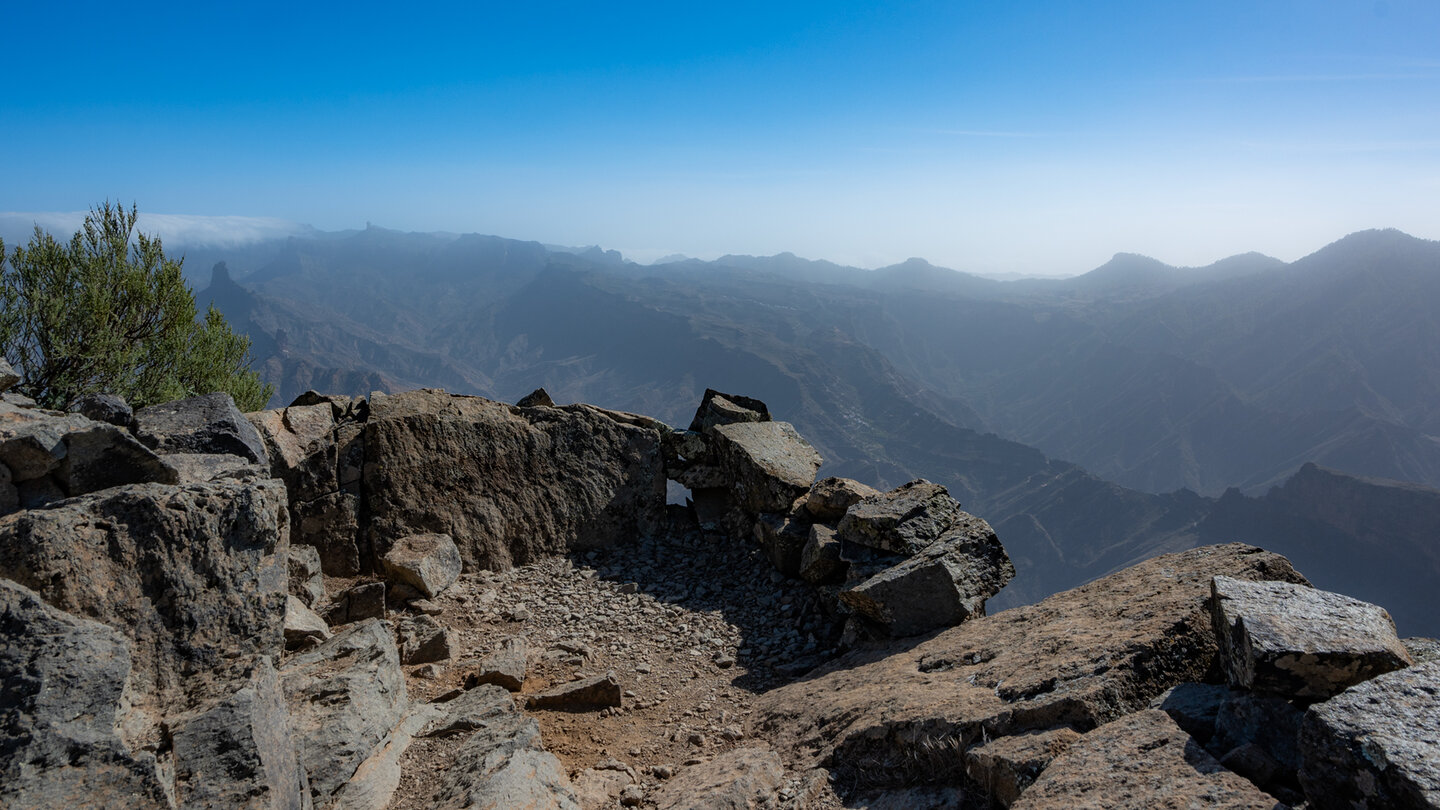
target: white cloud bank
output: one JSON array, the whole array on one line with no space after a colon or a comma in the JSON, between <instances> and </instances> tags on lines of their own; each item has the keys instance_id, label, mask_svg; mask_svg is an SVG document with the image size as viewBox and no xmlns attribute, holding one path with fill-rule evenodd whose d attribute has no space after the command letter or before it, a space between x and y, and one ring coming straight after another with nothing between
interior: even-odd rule
<instances>
[{"instance_id":1,"label":"white cloud bank","mask_svg":"<svg viewBox=\"0 0 1440 810\"><path fill-rule=\"evenodd\" d=\"M232 248L265 240L312 232L311 226L277 218L234 216L210 216L140 213L136 230L147 234L158 235L167 246L186 246ZM27 241L37 226L63 241L79 229L88 212L0 212L0 238L19 243Z\"/></svg>"}]
</instances>

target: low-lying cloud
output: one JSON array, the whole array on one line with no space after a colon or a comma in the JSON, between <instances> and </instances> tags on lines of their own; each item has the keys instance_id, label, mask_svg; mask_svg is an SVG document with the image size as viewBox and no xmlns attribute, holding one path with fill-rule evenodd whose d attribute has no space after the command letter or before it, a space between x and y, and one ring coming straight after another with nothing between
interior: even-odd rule
<instances>
[{"instance_id":1,"label":"low-lying cloud","mask_svg":"<svg viewBox=\"0 0 1440 810\"><path fill-rule=\"evenodd\" d=\"M136 230L147 234L158 235L167 246L185 246L229 248L310 232L311 226L277 218L236 216L211 216L140 213ZM27 242L37 226L63 241L79 229L88 212L0 212L0 237L8 243Z\"/></svg>"}]
</instances>

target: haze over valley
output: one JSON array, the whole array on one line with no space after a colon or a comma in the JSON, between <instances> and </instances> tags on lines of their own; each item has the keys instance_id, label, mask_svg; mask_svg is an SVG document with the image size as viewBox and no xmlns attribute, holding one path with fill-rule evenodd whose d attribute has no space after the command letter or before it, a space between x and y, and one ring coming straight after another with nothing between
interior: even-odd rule
<instances>
[{"instance_id":1,"label":"haze over valley","mask_svg":"<svg viewBox=\"0 0 1440 810\"><path fill-rule=\"evenodd\" d=\"M555 398L648 414L682 426L706 387L758 397L815 443L831 473L890 488L920 475L937 481L997 527L1021 574L994 602L1024 603L1164 551L1240 538L1291 555L1317 582L1385 602L1403 628L1425 633L1436 612L1429 584L1440 572L1432 540L1439 509L1440 325L1431 302L1440 299L1440 244L1389 230L1350 234L1292 263L1246 253L1201 268L1178 268L1126 253L1070 279L995 281L913 260L869 271L782 255L640 265L604 249L560 249L495 236L403 233L372 226L362 231L298 236L200 255L222 261L197 293L253 338L255 361L283 404L308 389L358 394L431 386L513 402L540 386Z\"/></svg>"}]
</instances>

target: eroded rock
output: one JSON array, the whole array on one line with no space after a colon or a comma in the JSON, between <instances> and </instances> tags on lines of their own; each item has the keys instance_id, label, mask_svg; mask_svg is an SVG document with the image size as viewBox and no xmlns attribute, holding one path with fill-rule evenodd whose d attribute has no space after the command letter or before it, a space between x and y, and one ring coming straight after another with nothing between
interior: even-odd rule
<instances>
[{"instance_id":1,"label":"eroded rock","mask_svg":"<svg viewBox=\"0 0 1440 810\"><path fill-rule=\"evenodd\" d=\"M485 684L496 684L512 692L520 691L528 674L528 646L524 638L519 636L512 636L503 640L498 649L486 656L474 670L465 677L466 689Z\"/></svg>"},{"instance_id":2,"label":"eroded rock","mask_svg":"<svg viewBox=\"0 0 1440 810\"><path fill-rule=\"evenodd\" d=\"M410 586L427 598L434 598L457 581L461 572L461 560L459 551L451 537L444 534L419 534L399 538L382 559L383 568L392 582L403 583Z\"/></svg>"},{"instance_id":3,"label":"eroded rock","mask_svg":"<svg viewBox=\"0 0 1440 810\"><path fill-rule=\"evenodd\" d=\"M1352 687L1325 702L1311 706L1302 720L1299 742L1302 764L1298 776L1311 806L1323 810L1346 808L1440 808L1440 661L1431 661L1403 670L1381 675Z\"/></svg>"},{"instance_id":4,"label":"eroded rock","mask_svg":"<svg viewBox=\"0 0 1440 810\"><path fill-rule=\"evenodd\" d=\"M150 406L134 412L134 435L146 446L162 454L174 453L233 454L261 464L269 464L263 441L253 426L238 409L229 393L217 392L182 400Z\"/></svg>"},{"instance_id":5,"label":"eroded rock","mask_svg":"<svg viewBox=\"0 0 1440 810\"><path fill-rule=\"evenodd\" d=\"M911 557L841 591L839 595L843 602L881 627L892 637L915 635L941 627L952 626L984 614L985 601L999 591L1016 573L1003 547L988 523L960 511L946 533Z\"/></svg>"},{"instance_id":6,"label":"eroded rock","mask_svg":"<svg viewBox=\"0 0 1440 810\"><path fill-rule=\"evenodd\" d=\"M1349 597L1285 582L1248 582L1217 575L1212 587L1214 625L1220 642L1221 658L1230 684L1244 689L1306 699L1324 699L1373 676L1410 665L1412 661L1398 637L1389 614L1379 607Z\"/></svg>"},{"instance_id":7,"label":"eroded rock","mask_svg":"<svg viewBox=\"0 0 1440 810\"><path fill-rule=\"evenodd\" d=\"M1250 579L1304 581L1283 557L1250 546L1230 544L1165 555L1037 603L967 622L920 643L894 642L852 652L805 679L759 696L754 731L775 741L782 749L803 752L803 764L825 765L859 786L958 781L962 758L931 752L966 749L983 739L1060 726L1087 730L1145 706L1150 700L1177 683L1202 680L1215 659L1215 638L1206 604L1211 577L1218 574Z\"/></svg>"},{"instance_id":8,"label":"eroded rock","mask_svg":"<svg viewBox=\"0 0 1440 810\"><path fill-rule=\"evenodd\" d=\"M1082 737L1080 733L1067 727L1029 732L1008 736L974 746L964 753L966 773L969 778L992 803L1001 807L1010 807L1054 758L1063 753L1069 746Z\"/></svg>"},{"instance_id":9,"label":"eroded rock","mask_svg":"<svg viewBox=\"0 0 1440 810\"><path fill-rule=\"evenodd\" d=\"M806 507L816 521L834 523L842 519L849 507L868 497L882 494L872 487L848 478L830 477L816 482L812 487L806 502Z\"/></svg>"},{"instance_id":10,"label":"eroded rock","mask_svg":"<svg viewBox=\"0 0 1440 810\"><path fill-rule=\"evenodd\" d=\"M776 793L783 784L784 768L776 752L763 748L740 748L720 755L709 761L683 768L652 794L651 798L658 810L729 810L741 808L756 808L772 806Z\"/></svg>"},{"instance_id":11,"label":"eroded rock","mask_svg":"<svg viewBox=\"0 0 1440 810\"><path fill-rule=\"evenodd\" d=\"M954 500L943 486L919 479L887 492L866 497L849 506L837 528L841 540L896 554L908 556L915 554L937 540L949 530L963 514L959 503Z\"/></svg>"},{"instance_id":12,"label":"eroded rock","mask_svg":"<svg viewBox=\"0 0 1440 810\"><path fill-rule=\"evenodd\" d=\"M1150 810L1157 807L1192 807L1273 810L1284 806L1246 780L1226 769L1160 710L1146 710L1119 718L1084 735L1053 760L1011 807L1015 810L1054 810L1091 807L1119 810Z\"/></svg>"}]
</instances>

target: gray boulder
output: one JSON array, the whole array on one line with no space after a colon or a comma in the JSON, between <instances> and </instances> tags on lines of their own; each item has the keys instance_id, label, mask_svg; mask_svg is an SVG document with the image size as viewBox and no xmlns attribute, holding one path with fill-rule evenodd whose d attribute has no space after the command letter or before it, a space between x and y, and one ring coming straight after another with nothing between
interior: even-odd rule
<instances>
[{"instance_id":1,"label":"gray boulder","mask_svg":"<svg viewBox=\"0 0 1440 810\"><path fill-rule=\"evenodd\" d=\"M288 593L301 601L306 607L315 608L325 595L323 578L318 552L314 547L301 545L292 545L287 553L288 575Z\"/></svg>"},{"instance_id":2,"label":"gray boulder","mask_svg":"<svg viewBox=\"0 0 1440 810\"><path fill-rule=\"evenodd\" d=\"M1249 810L1276 810L1278 802L1245 779L1227 770L1186 734L1163 711L1147 710L1130 714L1095 729L1069 745L1011 806L1012 810L1048 810L1052 808L1102 807L1108 810L1150 810L1157 807L1231 808Z\"/></svg>"},{"instance_id":3,"label":"gray boulder","mask_svg":"<svg viewBox=\"0 0 1440 810\"><path fill-rule=\"evenodd\" d=\"M452 396L441 391L423 390L371 398L369 419L364 425L364 492L370 521L369 534L378 556L386 553L397 539L417 533L445 533L456 539L466 570L506 568L570 550L597 548L656 534L665 527L665 483L659 424L643 417L579 405L550 408L518 408L477 397Z\"/></svg>"},{"instance_id":4,"label":"gray boulder","mask_svg":"<svg viewBox=\"0 0 1440 810\"><path fill-rule=\"evenodd\" d=\"M102 422L128 429L133 421L133 410L122 397L111 394L96 393L84 395L76 399L69 407L70 411L84 416L95 421Z\"/></svg>"},{"instance_id":5,"label":"gray boulder","mask_svg":"<svg viewBox=\"0 0 1440 810\"><path fill-rule=\"evenodd\" d=\"M330 638L331 634L328 626L323 619L300 600L293 596L288 596L287 601L283 629L287 649L307 648Z\"/></svg>"},{"instance_id":6,"label":"gray boulder","mask_svg":"<svg viewBox=\"0 0 1440 810\"><path fill-rule=\"evenodd\" d=\"M143 408L134 412L134 431L137 438L148 447L162 454L175 453L221 453L237 455L256 463L269 464L264 444L254 427L238 409L229 393L218 392Z\"/></svg>"},{"instance_id":7,"label":"gray boulder","mask_svg":"<svg viewBox=\"0 0 1440 810\"><path fill-rule=\"evenodd\" d=\"M696 433L708 433L714 428L721 425L751 422L765 422L771 420L767 406L760 400L739 395L725 394L707 388L690 426L689 430Z\"/></svg>"},{"instance_id":8,"label":"gray boulder","mask_svg":"<svg viewBox=\"0 0 1440 810\"><path fill-rule=\"evenodd\" d=\"M922 549L914 556L840 592L841 601L883 628L888 635L898 637L914 635L942 627L953 626L984 613L985 601L999 591L1016 574L1013 565L989 524L980 519L961 512L956 515L948 532Z\"/></svg>"},{"instance_id":9,"label":"gray boulder","mask_svg":"<svg viewBox=\"0 0 1440 810\"><path fill-rule=\"evenodd\" d=\"M260 657L277 659L283 650L288 535L283 486L268 480L233 481L181 487L147 484L114 488L72 499L48 509L21 512L0 521L0 572L38 593L53 607L109 625L131 641L132 669L126 695L132 707L128 736L159 743L174 707L203 705L229 696L249 682L253 661Z\"/></svg>"},{"instance_id":10,"label":"gray boulder","mask_svg":"<svg viewBox=\"0 0 1440 810\"><path fill-rule=\"evenodd\" d=\"M403 672L391 630L385 623L371 619L348 628L314 649L291 657L282 670L282 684L296 733L304 742L300 754L317 806L329 806L335 793L352 778L360 764L369 758L404 717L408 703Z\"/></svg>"},{"instance_id":11,"label":"gray boulder","mask_svg":"<svg viewBox=\"0 0 1440 810\"><path fill-rule=\"evenodd\" d=\"M1345 808L1440 808L1440 661L1433 661L1380 676L1352 687L1325 702L1312 705L1302 720L1299 744L1302 761L1299 778L1311 807L1326 810Z\"/></svg>"},{"instance_id":12,"label":"gray boulder","mask_svg":"<svg viewBox=\"0 0 1440 810\"><path fill-rule=\"evenodd\" d=\"M564 768L556 757L545 750L536 721L517 710L510 694L498 685L480 686L445 706L448 716L436 725L447 734L473 731L457 749L439 778L421 784L432 790L418 805L427 807L526 808L562 810L579 810L579 805Z\"/></svg>"},{"instance_id":13,"label":"gray boulder","mask_svg":"<svg viewBox=\"0 0 1440 810\"><path fill-rule=\"evenodd\" d=\"M545 389L542 387L536 389L516 402L517 407L556 407L556 404Z\"/></svg>"},{"instance_id":14,"label":"gray boulder","mask_svg":"<svg viewBox=\"0 0 1440 810\"><path fill-rule=\"evenodd\" d=\"M1222 664L1231 685L1248 690L1304 699L1324 699L1373 676L1411 665L1411 659L1399 639L1389 614L1379 607L1345 596L1285 582L1248 582L1217 575L1212 583L1212 618L1220 646Z\"/></svg>"},{"instance_id":15,"label":"gray boulder","mask_svg":"<svg viewBox=\"0 0 1440 810\"><path fill-rule=\"evenodd\" d=\"M0 570L57 609L107 625L125 641L130 657L126 668L97 652L95 665L109 668L89 675L90 688L103 689L108 681L122 697L117 711L96 717L114 730L135 759L149 758L166 774L167 802L184 805L304 807L294 766L294 740L277 705L271 662L282 654L287 538L283 488L268 480L177 487L153 484L118 487L71 499L52 508L19 513L0 521ZM106 758L97 746L96 763Z\"/></svg>"},{"instance_id":16,"label":"gray boulder","mask_svg":"<svg viewBox=\"0 0 1440 810\"><path fill-rule=\"evenodd\" d=\"M20 382L21 378L5 358L0 357L0 393L8 392L12 387Z\"/></svg>"},{"instance_id":17,"label":"gray boulder","mask_svg":"<svg viewBox=\"0 0 1440 810\"><path fill-rule=\"evenodd\" d=\"M950 497L945 487L919 478L888 492L865 497L849 507L837 528L841 540L888 552L907 556L915 554L944 535L963 514L959 503Z\"/></svg>"},{"instance_id":18,"label":"gray boulder","mask_svg":"<svg viewBox=\"0 0 1440 810\"><path fill-rule=\"evenodd\" d=\"M324 609L323 616L330 625L340 625L372 619L384 619L386 615L386 588L384 582L370 582L355 585L336 595L331 604Z\"/></svg>"},{"instance_id":19,"label":"gray boulder","mask_svg":"<svg viewBox=\"0 0 1440 810\"><path fill-rule=\"evenodd\" d=\"M572 681L532 695L527 698L526 707L532 709L584 710L620 706L622 701L622 692L618 679L612 671L604 674Z\"/></svg>"},{"instance_id":20,"label":"gray boulder","mask_svg":"<svg viewBox=\"0 0 1440 810\"><path fill-rule=\"evenodd\" d=\"M821 465L821 458L811 445L789 423L772 421L759 422L739 422L713 427L712 438L717 461L737 496L738 504L753 513L788 512L795 500L808 492Z\"/></svg>"},{"instance_id":21,"label":"gray boulder","mask_svg":"<svg viewBox=\"0 0 1440 810\"><path fill-rule=\"evenodd\" d=\"M120 428L76 414L62 414L0 403L0 461L9 472L11 485L17 485L17 498L28 507L121 485L148 482L173 483L178 480L177 472Z\"/></svg>"},{"instance_id":22,"label":"gray boulder","mask_svg":"<svg viewBox=\"0 0 1440 810\"><path fill-rule=\"evenodd\" d=\"M525 639L519 636L513 636L503 640L498 649L486 656L474 670L465 676L464 682L467 689L486 684L496 684L512 692L520 692L528 675L528 649Z\"/></svg>"},{"instance_id":23,"label":"gray boulder","mask_svg":"<svg viewBox=\"0 0 1440 810\"><path fill-rule=\"evenodd\" d=\"M447 628L429 615L401 618L397 628L400 657L403 664L409 665L438 662L447 660L452 656Z\"/></svg>"},{"instance_id":24,"label":"gray boulder","mask_svg":"<svg viewBox=\"0 0 1440 810\"><path fill-rule=\"evenodd\" d=\"M815 520L830 523L840 521L849 507L865 498L880 495L878 491L869 486L848 478L829 477L816 482L811 489L805 506Z\"/></svg>"},{"instance_id":25,"label":"gray boulder","mask_svg":"<svg viewBox=\"0 0 1440 810\"><path fill-rule=\"evenodd\" d=\"M841 544L834 529L824 524L817 523L812 525L801 553L799 576L812 584L829 584L843 581L848 564L841 558Z\"/></svg>"},{"instance_id":26,"label":"gray boulder","mask_svg":"<svg viewBox=\"0 0 1440 810\"><path fill-rule=\"evenodd\" d=\"M461 560L459 551L451 537L444 534L418 534L400 538L384 556L381 561L386 574L392 583L402 583L413 588L426 598L432 598L443 592L457 581L461 572Z\"/></svg>"},{"instance_id":27,"label":"gray boulder","mask_svg":"<svg viewBox=\"0 0 1440 810\"><path fill-rule=\"evenodd\" d=\"M116 806L136 803L161 807L173 805L153 753L128 745L117 731L125 711L124 687L132 665L128 641L121 633L98 622L80 618L46 605L34 591L0 578L0 711L0 780L5 784L3 804L16 807Z\"/></svg>"}]
</instances>

